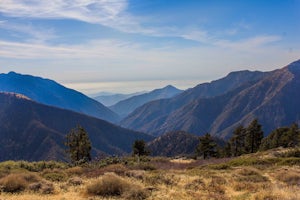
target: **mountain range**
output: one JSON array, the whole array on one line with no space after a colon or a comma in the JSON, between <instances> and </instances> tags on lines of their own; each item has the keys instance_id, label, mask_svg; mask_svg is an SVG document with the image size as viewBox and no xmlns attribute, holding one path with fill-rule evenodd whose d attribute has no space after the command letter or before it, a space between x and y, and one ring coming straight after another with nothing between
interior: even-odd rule
<instances>
[{"instance_id":1,"label":"mountain range","mask_svg":"<svg viewBox=\"0 0 300 200\"><path fill-rule=\"evenodd\" d=\"M98 95L92 98L94 99L106 106L111 106L121 101L129 98L135 96L140 95L145 93L147 92L135 92L137 93L125 94L106 94Z\"/></svg>"},{"instance_id":2,"label":"mountain range","mask_svg":"<svg viewBox=\"0 0 300 200\"><path fill-rule=\"evenodd\" d=\"M0 92L0 145L1 149L0 154L0 161L7 160L66 160L65 147L64 148L65 135L73 128L80 124L87 131L93 147L92 151L93 157L102 154L119 154L130 153L133 142L137 139L142 139L149 142L153 137L142 133L129 130L114 125L103 120L78 113L72 111L41 104L23 95L12 93L6 93Z\"/></svg>"},{"instance_id":3,"label":"mountain range","mask_svg":"<svg viewBox=\"0 0 300 200\"><path fill-rule=\"evenodd\" d=\"M62 108L71 110L82 113L102 119L112 122L115 122L119 120L119 116L108 108L103 105L95 100L90 98L83 94L79 92L72 89L67 88L59 84L52 80L36 77L29 75L24 75L13 72L6 74L0 74L0 91L7 92L11 92L25 95L31 99L44 104Z\"/></svg>"},{"instance_id":4,"label":"mountain range","mask_svg":"<svg viewBox=\"0 0 300 200\"><path fill-rule=\"evenodd\" d=\"M141 106L146 103L153 101L153 100L170 98L175 96L181 93L183 91L174 87L174 86L169 85L165 87L160 89L156 89L150 92L138 95L133 96L127 99L121 101L109 107L109 108L120 116L125 117L137 108Z\"/></svg>"},{"instance_id":5,"label":"mountain range","mask_svg":"<svg viewBox=\"0 0 300 200\"><path fill-rule=\"evenodd\" d=\"M233 72L221 79L207 83L201 84L182 93L172 98L153 101L145 104L137 109L119 123L124 127L148 133L157 136L167 132L178 130L183 130L198 135L202 135L208 132L215 136L227 138L238 125L246 125L256 117L263 126L263 129L266 135L272 130L278 127L289 125L294 122L300 124L300 108L299 104L300 100L300 59L281 69L275 70L270 72L246 71Z\"/></svg>"}]
</instances>

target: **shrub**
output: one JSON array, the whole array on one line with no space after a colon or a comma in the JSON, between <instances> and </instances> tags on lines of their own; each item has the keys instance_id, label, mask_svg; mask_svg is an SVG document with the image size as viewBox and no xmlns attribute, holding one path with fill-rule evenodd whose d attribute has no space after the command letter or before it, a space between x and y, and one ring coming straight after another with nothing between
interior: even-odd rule
<instances>
[{"instance_id":1,"label":"shrub","mask_svg":"<svg viewBox=\"0 0 300 200\"><path fill-rule=\"evenodd\" d=\"M124 174L128 177L132 177L136 179L142 180L143 179L145 175L145 171L143 170L131 170L129 171L128 171Z\"/></svg>"},{"instance_id":2,"label":"shrub","mask_svg":"<svg viewBox=\"0 0 300 200\"><path fill-rule=\"evenodd\" d=\"M269 180L256 171L252 169L246 168L242 168L244 169L237 170L237 175L236 180L240 182L255 182L253 183L261 182L265 182Z\"/></svg>"},{"instance_id":3,"label":"shrub","mask_svg":"<svg viewBox=\"0 0 300 200\"><path fill-rule=\"evenodd\" d=\"M73 186L81 185L83 182L81 178L77 177L73 177L69 179L68 182L70 185L75 185Z\"/></svg>"},{"instance_id":4,"label":"shrub","mask_svg":"<svg viewBox=\"0 0 300 200\"><path fill-rule=\"evenodd\" d=\"M285 183L289 185L300 185L300 175L298 173L294 172L282 171L284 172L281 172L276 175L276 179Z\"/></svg>"},{"instance_id":5,"label":"shrub","mask_svg":"<svg viewBox=\"0 0 300 200\"><path fill-rule=\"evenodd\" d=\"M169 175L170 174L157 173L153 173L155 174L151 174L144 177L144 181L149 184L152 185L159 185L163 184L167 186L173 186L176 182L178 180L175 180L175 176L173 174Z\"/></svg>"},{"instance_id":6,"label":"shrub","mask_svg":"<svg viewBox=\"0 0 300 200\"><path fill-rule=\"evenodd\" d=\"M147 198L150 194L149 195L149 191L146 190L139 186L134 186L136 187L132 187L123 194L123 196L125 199L134 200L143 200Z\"/></svg>"},{"instance_id":7,"label":"shrub","mask_svg":"<svg viewBox=\"0 0 300 200\"><path fill-rule=\"evenodd\" d=\"M86 190L87 194L91 195L110 196L118 196L122 195L124 191L128 188L129 188L129 183L128 183L124 180L118 176L112 173L108 173L110 174L105 174L102 178L102 179L97 180L93 183L87 186Z\"/></svg>"},{"instance_id":8,"label":"shrub","mask_svg":"<svg viewBox=\"0 0 300 200\"><path fill-rule=\"evenodd\" d=\"M74 176L72 175L78 176L82 176L80 175L84 174L85 171L84 168L80 167L81 166L77 166L75 167L69 168L64 171L70 176Z\"/></svg>"},{"instance_id":9,"label":"shrub","mask_svg":"<svg viewBox=\"0 0 300 200\"><path fill-rule=\"evenodd\" d=\"M54 192L54 188L53 184L46 182L37 182L30 184L28 187L29 190L34 192L38 192L44 194L52 194Z\"/></svg>"},{"instance_id":10,"label":"shrub","mask_svg":"<svg viewBox=\"0 0 300 200\"><path fill-rule=\"evenodd\" d=\"M185 189L189 190L193 190L196 191L201 189L205 189L205 184L202 179L198 178L199 179L196 179L185 185Z\"/></svg>"},{"instance_id":11,"label":"shrub","mask_svg":"<svg viewBox=\"0 0 300 200\"><path fill-rule=\"evenodd\" d=\"M2 190L5 192L13 193L18 192L24 191L28 184L27 182L22 175L18 174L11 174L1 179L0 180L0 185L2 186Z\"/></svg>"},{"instance_id":12,"label":"shrub","mask_svg":"<svg viewBox=\"0 0 300 200\"><path fill-rule=\"evenodd\" d=\"M67 177L66 174L59 170L45 170L42 175L45 179L51 181L56 182L65 181Z\"/></svg>"}]
</instances>

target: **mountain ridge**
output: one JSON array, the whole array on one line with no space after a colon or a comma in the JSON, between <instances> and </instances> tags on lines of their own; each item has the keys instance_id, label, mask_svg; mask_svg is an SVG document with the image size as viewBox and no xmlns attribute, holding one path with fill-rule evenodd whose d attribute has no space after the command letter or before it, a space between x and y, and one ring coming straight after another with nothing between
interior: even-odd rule
<instances>
[{"instance_id":1,"label":"mountain ridge","mask_svg":"<svg viewBox=\"0 0 300 200\"><path fill-rule=\"evenodd\" d=\"M150 102L154 100L161 99L170 98L179 94L183 91L181 90L180 90L171 85L168 85L163 88L153 90L147 93L141 94L142 95L137 95L121 101L114 105L109 107L110 109L118 114L122 117L125 117L137 108L148 102Z\"/></svg>"},{"instance_id":2,"label":"mountain ridge","mask_svg":"<svg viewBox=\"0 0 300 200\"><path fill-rule=\"evenodd\" d=\"M221 92L220 88L224 87L224 78L205 84L201 84L189 90L174 98L164 101L160 101L152 102L136 109L135 111L121 122L122 126L156 135L159 135L169 131L182 130L199 135L209 132L213 135L225 138L229 137L233 129L241 124L246 126L253 118L258 118L262 124L266 135L270 131L280 126L289 125L295 121L300 123L300 111L296 101L300 101L300 97L297 92L300 88L300 75L299 71L300 65L300 61L295 61L289 65L280 69L269 72L255 72L243 71L242 73L251 73L248 79L237 77L227 85L227 91L222 94L214 95L205 93L206 88L216 88L216 93ZM240 75L241 73L230 73L227 77ZM234 83L240 80L243 81L238 88ZM289 100L286 96L290 95L295 97ZM204 89L197 93L200 88ZM215 86L217 82L220 86ZM288 116L287 112L291 113Z\"/></svg>"},{"instance_id":3,"label":"mountain ridge","mask_svg":"<svg viewBox=\"0 0 300 200\"><path fill-rule=\"evenodd\" d=\"M103 105L95 100L90 98L83 94L75 90L66 87L52 80L44 78L29 75L25 75L19 74L15 72L10 72L7 74L0 74L0 91L9 92L13 92L17 93L22 94L40 103L53 106L71 110L89 115L112 122L115 122L119 120L119 116L108 108Z\"/></svg>"}]
</instances>

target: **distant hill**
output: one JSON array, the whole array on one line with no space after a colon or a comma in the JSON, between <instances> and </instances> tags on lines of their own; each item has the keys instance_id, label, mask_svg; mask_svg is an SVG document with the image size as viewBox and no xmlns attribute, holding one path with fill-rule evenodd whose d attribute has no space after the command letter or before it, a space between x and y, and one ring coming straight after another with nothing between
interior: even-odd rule
<instances>
[{"instance_id":1,"label":"distant hill","mask_svg":"<svg viewBox=\"0 0 300 200\"><path fill-rule=\"evenodd\" d=\"M95 100L90 98L79 92L65 87L51 80L32 76L28 75L24 75L18 74L14 72L11 72L7 74L0 74L0 91L8 92L12 92L22 94L40 103L54 106L75 111L106 120L111 122L115 122L119 120L119 116L115 113L100 103Z\"/></svg>"},{"instance_id":2,"label":"distant hill","mask_svg":"<svg viewBox=\"0 0 300 200\"><path fill-rule=\"evenodd\" d=\"M78 124L85 128L88 133L92 143L94 157L97 153L118 154L130 153L133 142L137 139L142 139L148 142L154 138L142 133L136 132L119 127L102 120L82 114L67 110L41 104L27 98L22 95L9 93L0 93L0 145L1 149L0 154L0 161L7 160L65 160L65 153L63 144L65 135Z\"/></svg>"},{"instance_id":3,"label":"distant hill","mask_svg":"<svg viewBox=\"0 0 300 200\"><path fill-rule=\"evenodd\" d=\"M173 98L169 99L154 101L144 105L137 109L121 122L122 126L141 131L157 135L176 130L183 130L197 135L201 135L209 132L214 135L225 138L231 134L234 128L240 124L246 125L256 117L261 123L266 134L277 127L289 125L294 122L300 123L300 60L281 69L266 73L245 71L231 73L225 78L205 84L199 85Z\"/></svg>"},{"instance_id":4,"label":"distant hill","mask_svg":"<svg viewBox=\"0 0 300 200\"><path fill-rule=\"evenodd\" d=\"M150 92L144 94L138 95L132 97L119 102L115 105L108 107L112 110L118 114L122 117L125 117L130 113L140 106L141 106L146 103L153 101L153 100L170 98L175 96L181 93L182 91L170 85L167 86L163 88L154 90Z\"/></svg>"},{"instance_id":5,"label":"distant hill","mask_svg":"<svg viewBox=\"0 0 300 200\"><path fill-rule=\"evenodd\" d=\"M140 95L145 93L147 92L135 92L137 93L125 94L107 94L99 95L95 97L92 97L96 100L106 106L111 106L121 101L129 98L135 96Z\"/></svg>"},{"instance_id":6,"label":"distant hill","mask_svg":"<svg viewBox=\"0 0 300 200\"><path fill-rule=\"evenodd\" d=\"M199 137L195 135L193 135L183 131L173 131L175 132L170 132L162 135L156 138L152 141L147 144L148 148L153 156L166 156L170 157L175 156L180 156L191 155L195 153L196 148L199 143Z\"/></svg>"}]
</instances>

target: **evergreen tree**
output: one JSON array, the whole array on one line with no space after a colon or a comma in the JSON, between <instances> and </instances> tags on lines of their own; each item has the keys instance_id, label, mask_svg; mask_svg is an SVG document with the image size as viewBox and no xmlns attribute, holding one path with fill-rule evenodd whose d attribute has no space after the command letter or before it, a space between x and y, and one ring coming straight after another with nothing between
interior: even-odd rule
<instances>
[{"instance_id":1,"label":"evergreen tree","mask_svg":"<svg viewBox=\"0 0 300 200\"><path fill-rule=\"evenodd\" d=\"M231 157L232 156L232 152L231 147L232 149L231 142L226 142L225 147L224 145L222 157Z\"/></svg>"},{"instance_id":2,"label":"evergreen tree","mask_svg":"<svg viewBox=\"0 0 300 200\"><path fill-rule=\"evenodd\" d=\"M254 119L247 128L246 130L245 145L245 149L247 153L252 153L257 152L260 146L261 142L263 138L263 135L262 126L259 124L257 119Z\"/></svg>"},{"instance_id":3,"label":"evergreen tree","mask_svg":"<svg viewBox=\"0 0 300 200\"><path fill-rule=\"evenodd\" d=\"M231 152L233 156L237 156L242 155L245 151L245 143L246 129L241 125L234 130L231 140L230 138L231 150Z\"/></svg>"},{"instance_id":4,"label":"evergreen tree","mask_svg":"<svg viewBox=\"0 0 300 200\"><path fill-rule=\"evenodd\" d=\"M141 140L136 140L133 144L133 155L144 156L146 156L150 154L150 152L146 149L146 145L145 141Z\"/></svg>"},{"instance_id":5,"label":"evergreen tree","mask_svg":"<svg viewBox=\"0 0 300 200\"><path fill-rule=\"evenodd\" d=\"M287 139L288 137L287 146L289 147L293 147L298 146L300 141L299 140L300 131L297 123L293 123L290 127L287 133Z\"/></svg>"},{"instance_id":6,"label":"evergreen tree","mask_svg":"<svg viewBox=\"0 0 300 200\"><path fill-rule=\"evenodd\" d=\"M72 163L86 162L91 160L91 153L90 155L91 147L91 143L87 133L84 129L84 128L78 125L77 127L73 129L66 135L66 139L65 146L69 147L68 148L67 151L69 154Z\"/></svg>"},{"instance_id":7,"label":"evergreen tree","mask_svg":"<svg viewBox=\"0 0 300 200\"><path fill-rule=\"evenodd\" d=\"M196 151L197 151L197 154L203 156L203 159L206 159L211 157L215 157L216 155L216 146L217 146L213 139L209 133L208 133L203 136L199 138L199 142L200 141Z\"/></svg>"},{"instance_id":8,"label":"evergreen tree","mask_svg":"<svg viewBox=\"0 0 300 200\"><path fill-rule=\"evenodd\" d=\"M260 147L261 150L265 150L280 147L285 147L283 148L290 147L295 147L299 145L300 133L298 125L295 123L294 123L289 127L282 127L278 128L270 133L269 135L262 140L262 143Z\"/></svg>"}]
</instances>

